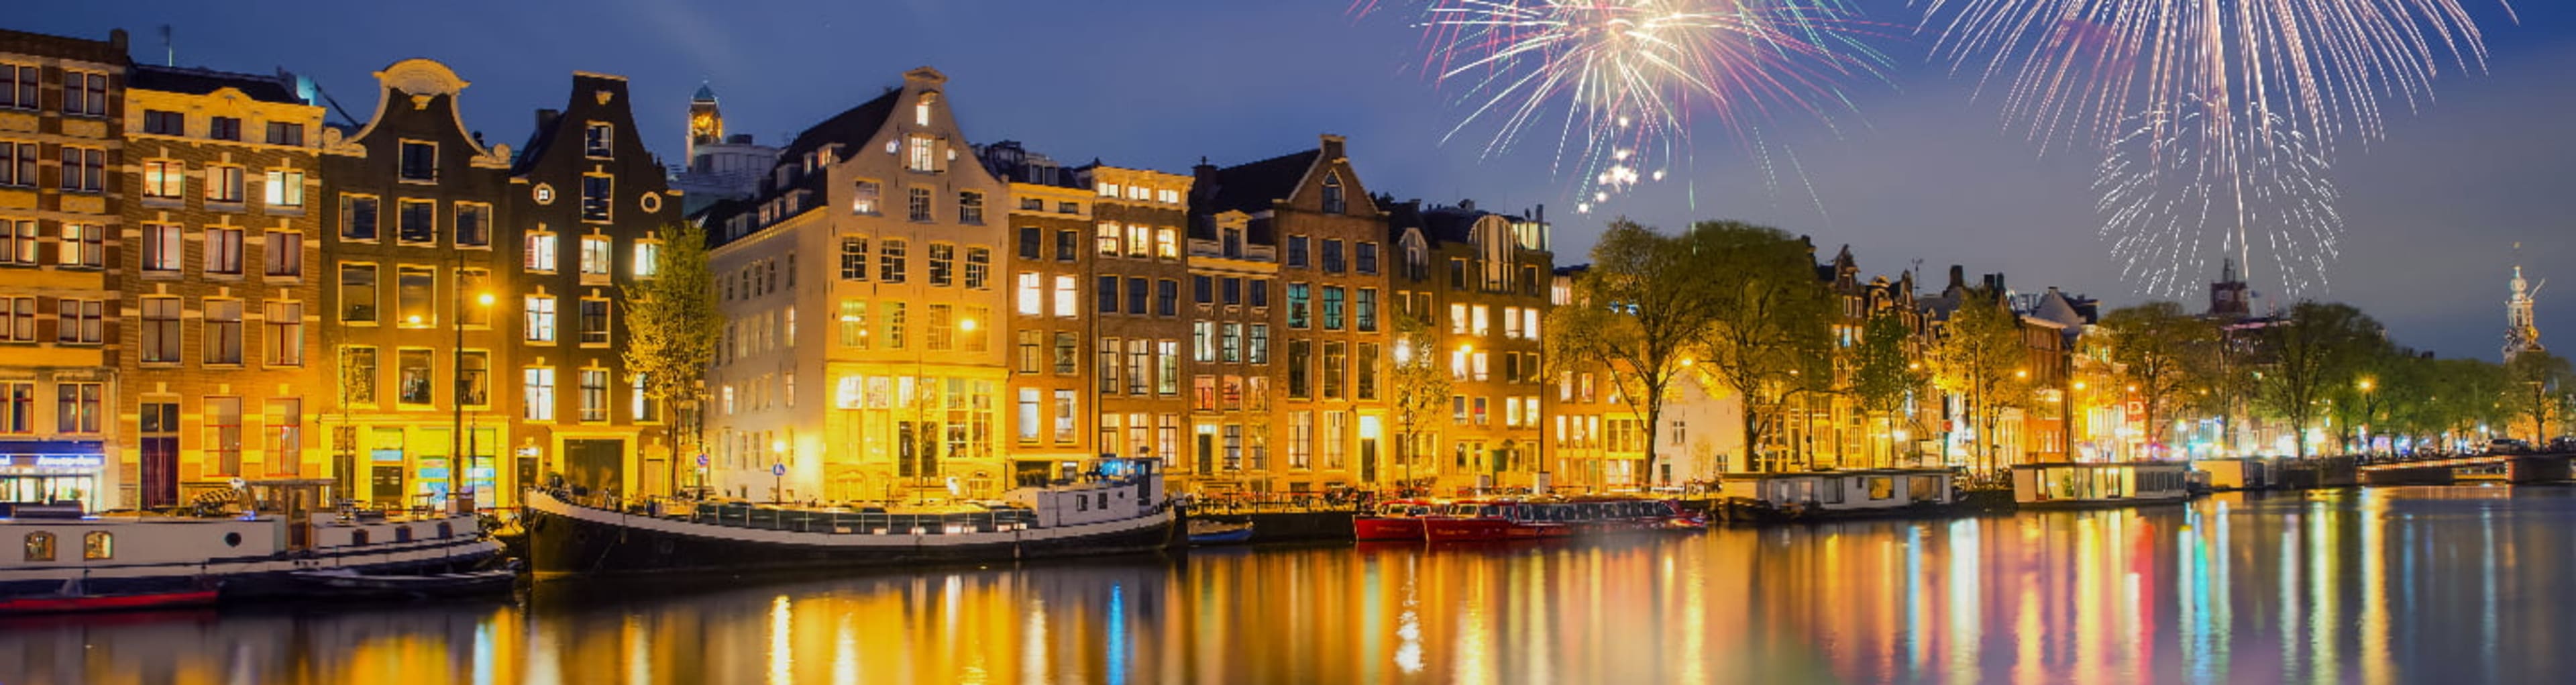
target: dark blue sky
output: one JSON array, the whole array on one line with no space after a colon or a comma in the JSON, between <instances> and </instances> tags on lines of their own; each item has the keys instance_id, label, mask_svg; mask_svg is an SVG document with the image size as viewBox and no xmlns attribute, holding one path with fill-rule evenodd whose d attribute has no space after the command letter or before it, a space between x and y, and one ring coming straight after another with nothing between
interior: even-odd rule
<instances>
[{"instance_id":1,"label":"dark blue sky","mask_svg":"<svg viewBox=\"0 0 2576 685\"><path fill-rule=\"evenodd\" d=\"M1590 216L1578 216L1543 144L1484 159L1476 141L1439 142L1460 112L1418 73L1418 34L1394 14L1353 19L1344 0L1054 2L963 0L513 2L462 0L437 5L356 3L48 2L12 15L12 28L91 37L120 26L134 33L137 59L158 61L157 25L175 25L179 64L264 73L278 66L312 76L362 118L373 104L371 71L409 56L443 60L474 84L465 93L468 123L498 143L524 140L535 108L562 106L573 69L628 76L651 146L668 157L679 154L686 98L704 79L720 93L731 130L773 140L876 94L924 63L946 71L961 122L979 143L1012 138L1059 158L1184 171L1202 156L1225 165L1310 147L1321 131L1348 135L1352 157L1372 190L1440 202L1471 196L1490 209L1549 205L1562 262L1579 262L1610 213L1672 228L1702 218L1739 218L1813 235L1823 251L1851 243L1865 270L1893 274L1918 259L1936 276L1957 262L1973 273L2003 271L2023 291L2054 285L2124 304L2136 298L2097 236L2090 156L2043 156L1926 54L1927 42L1902 34L1920 15L1903 0L1858 0L1872 19L1902 26L1882 46L1898 63L1889 80L1847 86L1862 112L1839 135L1792 119L1773 131L1799 154L1813 188L1775 191L1712 125L1697 138L1694 163ZM2493 55L2486 73L2445 70L2429 107L2392 116L2384 142L2344 146L2336 165L2349 227L2327 298L2355 303L2386 321L2399 341L2452 356L2498 357L2511 244L2520 240L2532 276L2566 281L2542 293L2544 340L2576 349L2576 280L2576 141L2564 124L2576 110L2576 6L2557 0L2519 0L2514 24L2493 0L2462 0L2485 29Z\"/></svg>"}]
</instances>

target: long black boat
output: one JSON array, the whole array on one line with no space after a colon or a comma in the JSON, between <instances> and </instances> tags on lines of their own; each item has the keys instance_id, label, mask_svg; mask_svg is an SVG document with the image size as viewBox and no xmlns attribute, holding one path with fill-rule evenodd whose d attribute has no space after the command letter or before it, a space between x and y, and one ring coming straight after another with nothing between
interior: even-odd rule
<instances>
[{"instance_id":1,"label":"long black boat","mask_svg":"<svg viewBox=\"0 0 2576 685\"><path fill-rule=\"evenodd\" d=\"M533 491L524 500L530 555L539 578L568 575L600 576L660 572L720 573L823 571L853 567L1005 561L1033 558L1146 552L1174 547L1185 541L1156 460L1104 459L1082 477L1006 493L1005 504L971 510L916 513L705 502L685 503L651 513L579 503L559 492Z\"/></svg>"}]
</instances>

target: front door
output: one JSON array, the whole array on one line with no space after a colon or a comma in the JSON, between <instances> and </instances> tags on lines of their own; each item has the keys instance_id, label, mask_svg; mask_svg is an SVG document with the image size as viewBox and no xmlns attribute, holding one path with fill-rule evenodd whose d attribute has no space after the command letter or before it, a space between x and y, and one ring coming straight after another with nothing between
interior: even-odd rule
<instances>
[{"instance_id":1,"label":"front door","mask_svg":"<svg viewBox=\"0 0 2576 685\"><path fill-rule=\"evenodd\" d=\"M146 402L141 405L140 418L141 430L139 476L141 506L147 509L178 505L178 478L179 449L177 433L180 429L177 403Z\"/></svg>"},{"instance_id":2,"label":"front door","mask_svg":"<svg viewBox=\"0 0 2576 685\"><path fill-rule=\"evenodd\" d=\"M1211 433L1197 433L1195 443L1196 453L1197 475L1204 477L1215 474L1215 435Z\"/></svg>"},{"instance_id":3,"label":"front door","mask_svg":"<svg viewBox=\"0 0 2576 685\"><path fill-rule=\"evenodd\" d=\"M1365 438L1360 441L1359 462L1361 467L1360 480L1365 483L1374 483L1378 481L1378 440Z\"/></svg>"},{"instance_id":4,"label":"front door","mask_svg":"<svg viewBox=\"0 0 2576 685\"><path fill-rule=\"evenodd\" d=\"M387 464L380 463L372 467L371 488L371 499L381 507L396 508L403 506L404 486L403 468L399 463Z\"/></svg>"}]
</instances>

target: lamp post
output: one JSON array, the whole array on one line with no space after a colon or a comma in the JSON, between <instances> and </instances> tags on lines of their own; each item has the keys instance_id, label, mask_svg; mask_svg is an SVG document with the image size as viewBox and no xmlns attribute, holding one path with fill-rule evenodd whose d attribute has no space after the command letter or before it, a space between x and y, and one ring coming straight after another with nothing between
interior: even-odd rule
<instances>
[{"instance_id":1,"label":"lamp post","mask_svg":"<svg viewBox=\"0 0 2576 685\"><path fill-rule=\"evenodd\" d=\"M456 288L457 303L451 327L453 332L452 369L455 385L451 398L453 417L451 432L451 450L448 467L448 502L451 509L456 508L457 496L462 490L464 481L462 464L471 465L471 457L466 450L468 446L465 435L464 408L470 386L465 376L464 362L465 294L461 268L458 272L459 281ZM477 294L476 301L485 313L484 326L490 326L489 311L495 300L494 295L488 291Z\"/></svg>"},{"instance_id":2,"label":"lamp post","mask_svg":"<svg viewBox=\"0 0 2576 685\"><path fill-rule=\"evenodd\" d=\"M2375 378L2365 377L2356 384L2362 395L2362 419L2356 426L2356 434L2360 442L2359 450L2365 454L2370 451L2371 441L2371 424L2375 419Z\"/></svg>"}]
</instances>

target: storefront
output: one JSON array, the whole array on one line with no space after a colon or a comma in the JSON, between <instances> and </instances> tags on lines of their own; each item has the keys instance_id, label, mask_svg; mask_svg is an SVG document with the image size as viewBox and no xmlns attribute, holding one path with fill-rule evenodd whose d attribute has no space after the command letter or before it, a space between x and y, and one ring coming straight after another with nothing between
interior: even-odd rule
<instances>
[{"instance_id":1,"label":"storefront","mask_svg":"<svg viewBox=\"0 0 2576 685\"><path fill-rule=\"evenodd\" d=\"M0 441L0 502L48 502L68 500L80 502L86 512L102 509L105 463L103 443L99 441Z\"/></svg>"}]
</instances>

